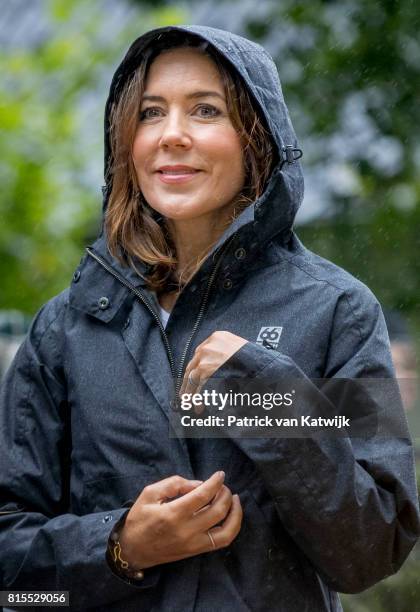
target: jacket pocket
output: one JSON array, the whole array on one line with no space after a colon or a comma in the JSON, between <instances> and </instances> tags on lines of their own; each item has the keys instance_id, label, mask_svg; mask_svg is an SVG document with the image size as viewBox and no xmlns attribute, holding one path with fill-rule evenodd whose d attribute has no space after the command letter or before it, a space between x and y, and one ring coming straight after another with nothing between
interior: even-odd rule
<instances>
[{"instance_id":1,"label":"jacket pocket","mask_svg":"<svg viewBox=\"0 0 420 612\"><path fill-rule=\"evenodd\" d=\"M116 508L127 507L131 506L140 494L144 487L157 481L158 479L151 468L146 468L137 473L127 475L111 476L107 478L89 481L84 484L83 489L81 503L81 513L86 514L96 512L101 512Z\"/></svg>"}]
</instances>

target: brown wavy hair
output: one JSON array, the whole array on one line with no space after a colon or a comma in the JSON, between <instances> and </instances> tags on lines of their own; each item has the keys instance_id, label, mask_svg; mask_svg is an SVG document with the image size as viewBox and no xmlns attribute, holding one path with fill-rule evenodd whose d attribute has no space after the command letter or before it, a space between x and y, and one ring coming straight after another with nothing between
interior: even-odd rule
<instances>
[{"instance_id":1,"label":"brown wavy hair","mask_svg":"<svg viewBox=\"0 0 420 612\"><path fill-rule=\"evenodd\" d=\"M158 41L154 41L122 89L110 112L110 134L111 158L106 179L111 188L105 215L105 230L109 252L123 264L129 265L141 276L135 262L139 260L149 265L149 273L144 277L150 290L159 292L182 287L203 263L212 245L182 274L183 278L176 277L177 255L173 241L165 223L165 219L150 207L141 194L132 157L132 148L138 124L140 107L148 71L152 62L162 51L179 47L195 47L211 58L218 68L224 86L229 117L243 144L245 171L244 187L235 200L232 214L226 227L251 203L261 195L272 170L275 159L275 149L272 138L263 118L259 114L245 84L240 76L214 48L199 37L181 35L172 31Z\"/></svg>"}]
</instances>

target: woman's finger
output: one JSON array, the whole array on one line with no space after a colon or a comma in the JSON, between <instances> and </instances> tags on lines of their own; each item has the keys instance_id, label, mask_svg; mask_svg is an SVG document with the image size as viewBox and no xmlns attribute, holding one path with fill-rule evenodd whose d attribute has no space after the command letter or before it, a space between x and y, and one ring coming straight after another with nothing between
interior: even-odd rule
<instances>
[{"instance_id":1,"label":"woman's finger","mask_svg":"<svg viewBox=\"0 0 420 612\"><path fill-rule=\"evenodd\" d=\"M212 503L207 506L196 513L190 523L190 528L197 532L201 532L206 531L226 519L232 504L232 494L229 488L223 485Z\"/></svg>"},{"instance_id":2,"label":"woman's finger","mask_svg":"<svg viewBox=\"0 0 420 612\"><path fill-rule=\"evenodd\" d=\"M241 505L238 494L232 497L232 503L230 511L226 519L221 527L215 527L208 529L191 539L192 546L191 551L188 556L214 551L229 546L238 534L240 530L242 521L243 514Z\"/></svg>"},{"instance_id":3,"label":"woman's finger","mask_svg":"<svg viewBox=\"0 0 420 612\"><path fill-rule=\"evenodd\" d=\"M198 393L198 390L201 385L201 380L200 373L198 369L192 369L185 375L184 379L186 383L185 389L185 393Z\"/></svg>"},{"instance_id":4,"label":"woman's finger","mask_svg":"<svg viewBox=\"0 0 420 612\"><path fill-rule=\"evenodd\" d=\"M180 516L189 518L202 508L208 505L213 500L223 484L225 475L223 471L215 473L207 480L193 490L181 497L171 502L172 509L179 512Z\"/></svg>"},{"instance_id":5,"label":"woman's finger","mask_svg":"<svg viewBox=\"0 0 420 612\"><path fill-rule=\"evenodd\" d=\"M184 374L180 391L180 396L185 393L194 393L196 386L193 385L190 378L191 371L198 370L196 377L198 374L198 379L195 379L193 374L193 380L199 382L199 369L198 371L199 364L199 360L196 354L190 361L187 365ZM191 387L195 387L192 390Z\"/></svg>"},{"instance_id":6,"label":"woman's finger","mask_svg":"<svg viewBox=\"0 0 420 612\"><path fill-rule=\"evenodd\" d=\"M237 536L241 527L243 516L243 512L239 496L237 495L233 495L230 511L223 524L223 525L215 527L209 530L217 549L227 547Z\"/></svg>"},{"instance_id":7,"label":"woman's finger","mask_svg":"<svg viewBox=\"0 0 420 612\"><path fill-rule=\"evenodd\" d=\"M140 496L143 503L162 503L189 493L202 484L202 481L194 480L189 480L177 475L175 475L146 486L143 490Z\"/></svg>"}]
</instances>

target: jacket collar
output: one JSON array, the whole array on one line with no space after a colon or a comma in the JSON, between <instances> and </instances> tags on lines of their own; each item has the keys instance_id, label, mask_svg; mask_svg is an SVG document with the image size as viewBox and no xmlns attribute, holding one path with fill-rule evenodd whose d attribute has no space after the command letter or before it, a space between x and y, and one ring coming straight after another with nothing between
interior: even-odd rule
<instances>
[{"instance_id":1,"label":"jacket collar","mask_svg":"<svg viewBox=\"0 0 420 612\"><path fill-rule=\"evenodd\" d=\"M224 254L223 276L239 280L248 274L250 262L254 259L257 251L261 253L275 236L282 237L285 243L291 234L290 227L293 221L293 207L290 201L290 194L293 188L290 183L291 177L282 171L280 164L272 175L264 194L254 203L245 209L242 213L225 231L213 247L204 263L191 282L197 283L206 282L217 254L232 237L232 243ZM70 292L70 305L108 324L113 319L130 294L130 290L125 286L90 256L86 253L74 274ZM101 258L120 276L130 285L140 290L153 304L153 299L146 287L146 281L130 267L124 267L108 253L104 232L89 248ZM139 261L138 266L140 272L144 275L148 272L148 266ZM242 261L234 257L238 249L244 249L245 255Z\"/></svg>"},{"instance_id":2,"label":"jacket collar","mask_svg":"<svg viewBox=\"0 0 420 612\"><path fill-rule=\"evenodd\" d=\"M86 253L74 273L70 289L69 302L71 306L106 323L113 319L129 296L132 295L129 289L118 280L88 254ZM124 267L114 258L108 252L103 232L99 237L89 248L102 259L132 286L138 289L145 289L146 282L129 267ZM141 271L146 272L146 265L140 265Z\"/></svg>"}]
</instances>

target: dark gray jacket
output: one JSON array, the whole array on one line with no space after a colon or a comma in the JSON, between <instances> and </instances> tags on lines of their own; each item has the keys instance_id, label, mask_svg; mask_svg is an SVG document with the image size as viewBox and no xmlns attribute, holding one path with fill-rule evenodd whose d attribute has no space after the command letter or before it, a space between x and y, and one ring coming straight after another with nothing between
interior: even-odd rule
<instances>
[{"instance_id":1,"label":"dark gray jacket","mask_svg":"<svg viewBox=\"0 0 420 612\"><path fill-rule=\"evenodd\" d=\"M394 376L382 311L369 289L347 273L305 249L291 229L304 192L300 163L291 163L296 142L273 61L259 45L229 33L205 27L182 26L211 42L240 72L264 114L276 142L280 160L262 197L245 211L224 234L204 264L179 297L164 331L153 299L141 278L109 257L102 235L76 269L71 287L47 303L39 312L1 388L0 433L0 570L4 589L31 589L70 590L72 609L180 611L257 611L312 612L342 609L336 591L356 592L397 571L415 543L419 530L418 504L410 439L362 439L311 437L304 439L203 439L188 447L187 441L168 437L168 423L175 375L186 366L196 346L216 330L228 330L249 340L222 368L223 374L262 375L272 378L296 377L385 378ZM176 473L188 478L205 478L218 469L225 469L227 485L240 494L244 512L242 531L229 548L148 570L142 586L130 586L112 574L104 558L109 530L145 485ZM137 55L157 31L137 39L114 77L110 100L136 62ZM272 351L256 341L262 327L283 327L278 346Z\"/></svg>"}]
</instances>

